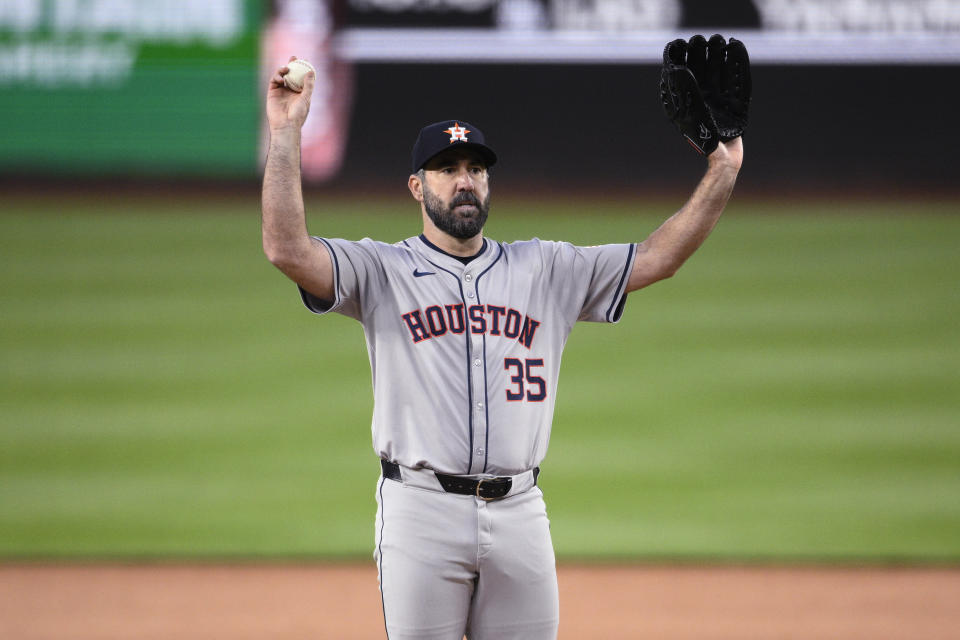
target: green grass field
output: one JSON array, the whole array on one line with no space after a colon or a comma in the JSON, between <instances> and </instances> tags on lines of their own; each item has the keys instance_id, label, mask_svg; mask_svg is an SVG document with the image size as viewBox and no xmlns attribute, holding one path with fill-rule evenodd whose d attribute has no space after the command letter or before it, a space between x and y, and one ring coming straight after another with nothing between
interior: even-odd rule
<instances>
[{"instance_id":1,"label":"green grass field","mask_svg":"<svg viewBox=\"0 0 960 640\"><path fill-rule=\"evenodd\" d=\"M560 557L742 561L956 562L960 560L960 220L957 202L778 206L734 200L715 234L676 278L631 295L619 326L578 325L565 353L551 448L541 476ZM365 346L359 325L342 317L317 318L302 308L295 290L262 256L259 241L259 204L255 198L218 201L123 199L83 203L44 197L8 200L0 213L0 364L0 557L370 557L378 464L370 445L371 390ZM588 244L642 240L674 205L649 206L638 212L626 204L603 204L604 216L585 214L587 200L548 207L496 202L487 234L502 241L536 236ZM321 217L322 197L308 197L314 234L398 240L418 232L417 212L408 202L332 200Z\"/></svg>"}]
</instances>

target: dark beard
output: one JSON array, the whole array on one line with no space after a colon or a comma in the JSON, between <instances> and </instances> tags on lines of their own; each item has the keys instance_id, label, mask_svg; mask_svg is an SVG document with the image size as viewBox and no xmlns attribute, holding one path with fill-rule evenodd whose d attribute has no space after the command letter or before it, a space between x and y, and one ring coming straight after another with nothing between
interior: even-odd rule
<instances>
[{"instance_id":1,"label":"dark beard","mask_svg":"<svg viewBox=\"0 0 960 640\"><path fill-rule=\"evenodd\" d=\"M490 202L490 196L489 192L482 204L472 192L462 192L456 195L449 206L445 207L439 197L423 184L424 206L427 214L436 227L448 235L463 240L471 238L480 233L488 217ZM452 211L455 207L462 204L469 204L477 207L478 212L475 216L463 217Z\"/></svg>"}]
</instances>

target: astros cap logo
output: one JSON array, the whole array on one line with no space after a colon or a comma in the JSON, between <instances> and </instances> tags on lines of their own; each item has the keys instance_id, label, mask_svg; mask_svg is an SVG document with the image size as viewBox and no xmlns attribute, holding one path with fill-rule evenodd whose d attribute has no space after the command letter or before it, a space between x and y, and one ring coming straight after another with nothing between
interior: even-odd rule
<instances>
[{"instance_id":1,"label":"astros cap logo","mask_svg":"<svg viewBox=\"0 0 960 640\"><path fill-rule=\"evenodd\" d=\"M458 141L468 142L466 135L470 130L460 126L458 122L455 122L454 126L443 131L451 135L450 142L451 143Z\"/></svg>"}]
</instances>

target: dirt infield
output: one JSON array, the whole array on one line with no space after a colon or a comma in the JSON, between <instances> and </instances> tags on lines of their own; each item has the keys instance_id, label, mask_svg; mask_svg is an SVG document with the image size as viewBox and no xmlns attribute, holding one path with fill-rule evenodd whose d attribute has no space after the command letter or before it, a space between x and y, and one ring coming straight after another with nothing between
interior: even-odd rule
<instances>
[{"instance_id":1,"label":"dirt infield","mask_svg":"<svg viewBox=\"0 0 960 640\"><path fill-rule=\"evenodd\" d=\"M886 569L686 567L611 567L561 566L559 572L561 596L561 639L748 639L794 638L939 640L960 638L960 569ZM211 639L380 639L385 637L373 563L361 566L98 566L0 565L0 638L15 640Z\"/></svg>"}]
</instances>

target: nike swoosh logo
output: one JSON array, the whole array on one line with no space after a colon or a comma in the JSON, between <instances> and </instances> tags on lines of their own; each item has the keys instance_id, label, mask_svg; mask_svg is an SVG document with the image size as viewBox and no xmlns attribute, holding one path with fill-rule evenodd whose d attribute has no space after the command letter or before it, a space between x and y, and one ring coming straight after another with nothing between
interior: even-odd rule
<instances>
[{"instance_id":1,"label":"nike swoosh logo","mask_svg":"<svg viewBox=\"0 0 960 640\"><path fill-rule=\"evenodd\" d=\"M423 272L418 270L420 269L416 268L413 272L414 277L421 277L429 275L433 275L436 273L434 272Z\"/></svg>"}]
</instances>

